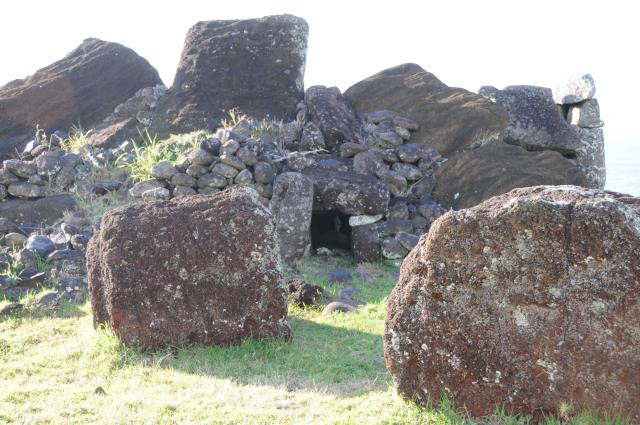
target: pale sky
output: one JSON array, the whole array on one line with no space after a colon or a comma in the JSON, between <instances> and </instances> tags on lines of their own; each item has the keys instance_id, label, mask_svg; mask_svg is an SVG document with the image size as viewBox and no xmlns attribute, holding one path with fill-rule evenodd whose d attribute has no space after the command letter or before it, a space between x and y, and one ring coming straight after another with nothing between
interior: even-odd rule
<instances>
[{"instance_id":1,"label":"pale sky","mask_svg":"<svg viewBox=\"0 0 640 425\"><path fill-rule=\"evenodd\" d=\"M640 143L635 103L639 97L637 80L640 72L637 44L640 37L636 7L632 1L479 1L330 1L314 2L301 0L289 1L134 1L12 1L1 3L0 44L0 84L23 77L60 58L77 46L84 38L95 37L124 44L146 58L159 72L166 85L171 85L187 29L199 20L259 17L272 14L289 13L304 17L310 26L305 85L337 85L343 91L356 82L385 68L408 62L417 63L447 84L477 91L483 85L531 84L551 87L566 74L591 73L595 80L608 144Z\"/></svg>"}]
</instances>

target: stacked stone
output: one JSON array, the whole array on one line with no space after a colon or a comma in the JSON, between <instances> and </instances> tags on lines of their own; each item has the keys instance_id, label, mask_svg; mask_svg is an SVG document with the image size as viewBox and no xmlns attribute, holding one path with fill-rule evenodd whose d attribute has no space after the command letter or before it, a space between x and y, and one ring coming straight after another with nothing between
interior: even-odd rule
<instances>
[{"instance_id":1,"label":"stacked stone","mask_svg":"<svg viewBox=\"0 0 640 425\"><path fill-rule=\"evenodd\" d=\"M596 89L594 81L590 74L586 74L569 78L558 86L554 91L553 96L565 118L572 126L576 132L581 142L581 146L576 153L576 159L579 167L583 170L590 182L590 186L596 188L604 188L606 177L605 167L603 127L604 123L600 118L599 102L594 97Z\"/></svg>"},{"instance_id":2,"label":"stacked stone","mask_svg":"<svg viewBox=\"0 0 640 425\"><path fill-rule=\"evenodd\" d=\"M85 259L86 246L92 233L92 228L88 220L75 216L70 216L68 221L45 232L37 232L27 236L19 227L5 219L0 222L0 294L10 298L16 298L37 287L49 281L53 283L58 292L58 296L71 301L78 301L83 300L87 290ZM11 268L20 270L17 276L8 274ZM49 265L43 268L48 271L38 271L43 269L42 265Z\"/></svg>"},{"instance_id":3,"label":"stacked stone","mask_svg":"<svg viewBox=\"0 0 640 425\"><path fill-rule=\"evenodd\" d=\"M273 181L279 171L277 162L281 155L275 144L256 140L236 131L220 130L215 137L203 139L198 148L193 150L174 164L165 160L153 165L149 171L152 178L135 184L129 191L131 196L147 200L171 198L199 194L211 194L235 185L252 186L262 198L270 199L273 192Z\"/></svg>"},{"instance_id":4,"label":"stacked stone","mask_svg":"<svg viewBox=\"0 0 640 425\"><path fill-rule=\"evenodd\" d=\"M403 259L417 243L419 236L427 232L432 222L446 211L432 199L431 193L435 184L434 171L445 159L433 148L421 146L410 142L411 132L418 129L418 123L389 110L366 113L363 117L362 136L354 137L358 130L353 130L351 140L361 139L361 141L345 141L341 143L333 143L335 155L303 151L304 148L321 149L325 146L320 123L308 122L303 126L298 146L301 151L289 153L287 160L287 168L300 172L310 168L332 170L338 172L350 172L375 178L385 184L391 196L386 212L373 215L353 215L348 222L352 228L352 251L357 262L373 262L385 259ZM350 133L344 129L342 134Z\"/></svg>"},{"instance_id":5,"label":"stacked stone","mask_svg":"<svg viewBox=\"0 0 640 425\"><path fill-rule=\"evenodd\" d=\"M21 154L19 158L4 160L0 169L0 200L8 198L35 199L67 191L74 191L75 184L83 181L85 176L89 170L89 166L80 155L66 150L61 146L61 142L69 137L65 132L57 131L47 140L33 139ZM119 181L106 181L92 188L93 193L102 194L106 191L118 189L123 183ZM93 162L93 152L87 158Z\"/></svg>"}]
</instances>

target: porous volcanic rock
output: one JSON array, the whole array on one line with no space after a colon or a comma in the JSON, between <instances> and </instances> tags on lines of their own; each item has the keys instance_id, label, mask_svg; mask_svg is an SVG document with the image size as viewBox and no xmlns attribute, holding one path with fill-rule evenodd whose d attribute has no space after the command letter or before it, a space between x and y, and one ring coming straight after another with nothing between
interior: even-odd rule
<instances>
[{"instance_id":1,"label":"porous volcanic rock","mask_svg":"<svg viewBox=\"0 0 640 425\"><path fill-rule=\"evenodd\" d=\"M386 185L374 177L353 173L320 168L308 168L302 173L312 180L314 188L314 197L313 210L318 212L327 211L339 212L348 215L373 215L386 213L390 198L390 194Z\"/></svg>"},{"instance_id":2,"label":"porous volcanic rock","mask_svg":"<svg viewBox=\"0 0 640 425\"><path fill-rule=\"evenodd\" d=\"M458 88L448 87L432 74L415 64L408 63L384 70L361 81L352 86L343 95L361 113L368 113L381 110L390 110L416 121L420 126L411 136L411 142L426 146L434 146L444 157L449 157L455 152L465 149L482 134L499 133L504 129L508 121L508 116L502 107L474 93Z\"/></svg>"},{"instance_id":3,"label":"porous volcanic rock","mask_svg":"<svg viewBox=\"0 0 640 425\"><path fill-rule=\"evenodd\" d=\"M273 186L273 193L270 203L270 208L275 218L281 258L288 263L300 260L309 253L311 246L310 228L311 224L314 195L313 182L307 177L299 173L287 172L277 176Z\"/></svg>"},{"instance_id":4,"label":"porous volcanic rock","mask_svg":"<svg viewBox=\"0 0 640 425\"><path fill-rule=\"evenodd\" d=\"M30 228L39 228L43 226L54 224L62 218L66 212L74 211L76 204L74 197L69 194L57 194L34 200L18 199L12 199L6 200L0 203L0 217L5 218L19 226L24 226Z\"/></svg>"},{"instance_id":5,"label":"porous volcanic rock","mask_svg":"<svg viewBox=\"0 0 640 425\"><path fill-rule=\"evenodd\" d=\"M122 341L152 349L168 346L183 346L193 344L209 344L224 345L239 342L248 337L259 338L282 337L289 339L291 332L287 319L287 297L277 245L276 227L272 214L264 207L253 189L239 186L213 195L182 197L170 200L134 204L110 211L103 216L99 231L91 240L87 249L88 278L94 325L107 324Z\"/></svg>"},{"instance_id":6,"label":"porous volcanic rock","mask_svg":"<svg viewBox=\"0 0 640 425\"><path fill-rule=\"evenodd\" d=\"M564 154L575 154L581 147L580 139L562 115L553 100L553 95L551 89L543 87L520 85L522 86L508 86L501 90L490 87L484 87L480 89L480 93L501 105L508 113L510 118L509 124L505 130L503 140L508 143L520 145L526 149L535 151L542 150L554 150Z\"/></svg>"},{"instance_id":7,"label":"porous volcanic rock","mask_svg":"<svg viewBox=\"0 0 640 425\"><path fill-rule=\"evenodd\" d=\"M361 126L360 120L357 118L355 109L345 99L340 91L337 87L313 86L307 89L304 98L308 111L311 122L315 123L320 130L323 136L325 145L331 150L336 150L343 143L353 143L358 145L362 143Z\"/></svg>"},{"instance_id":8,"label":"porous volcanic rock","mask_svg":"<svg viewBox=\"0 0 640 425\"><path fill-rule=\"evenodd\" d=\"M540 184L553 185L571 184L585 187L590 185L584 172L573 162L556 151L528 151L519 146L504 143L498 139L475 149L464 152L445 162L436 172L436 183L432 197L441 204L456 209L471 207L491 197L499 195L519 187L527 187Z\"/></svg>"},{"instance_id":9,"label":"porous volcanic rock","mask_svg":"<svg viewBox=\"0 0 640 425\"><path fill-rule=\"evenodd\" d=\"M439 400L441 390L458 406L464 406L473 417L490 414L503 404L507 411L526 415L559 414L564 404L578 411L588 409L627 416L634 423L640 420L640 302L640 199L615 193L570 186L540 186L513 190L467 210L449 212L437 220L404 261L399 282L389 297L384 337L385 361L402 397L424 403L428 400Z\"/></svg>"},{"instance_id":10,"label":"porous volcanic rock","mask_svg":"<svg viewBox=\"0 0 640 425\"><path fill-rule=\"evenodd\" d=\"M91 38L85 40L75 49L62 59L40 70L25 79L13 81L0 88L0 159L4 158L33 135L37 124L49 133L57 129L67 129L72 125L80 123L87 129L103 120L118 105L128 99L139 89L161 83L157 71L143 58L130 49L119 44Z\"/></svg>"},{"instance_id":11,"label":"porous volcanic rock","mask_svg":"<svg viewBox=\"0 0 640 425\"><path fill-rule=\"evenodd\" d=\"M290 15L277 15L247 20L219 20L198 22L188 31L173 85L159 103L151 127L156 133L185 132L203 129L216 129L222 118L227 118L229 110L237 107L241 112L258 119L269 117L289 121L296 119L296 105L304 96L303 84L308 34L308 25L304 19Z\"/></svg>"}]
</instances>

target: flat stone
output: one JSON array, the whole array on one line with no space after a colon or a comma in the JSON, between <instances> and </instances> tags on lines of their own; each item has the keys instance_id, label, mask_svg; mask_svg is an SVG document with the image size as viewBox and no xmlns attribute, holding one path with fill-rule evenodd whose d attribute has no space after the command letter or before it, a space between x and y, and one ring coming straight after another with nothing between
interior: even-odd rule
<instances>
[{"instance_id":1,"label":"flat stone","mask_svg":"<svg viewBox=\"0 0 640 425\"><path fill-rule=\"evenodd\" d=\"M16 176L24 178L28 178L33 175L37 173L37 168L35 164L16 159L11 159L3 161L3 168L7 170Z\"/></svg>"},{"instance_id":2,"label":"flat stone","mask_svg":"<svg viewBox=\"0 0 640 425\"><path fill-rule=\"evenodd\" d=\"M349 217L349 225L352 227L361 226L370 224L375 223L381 220L384 216L384 214L378 214L376 215L354 215Z\"/></svg>"},{"instance_id":3,"label":"flat stone","mask_svg":"<svg viewBox=\"0 0 640 425\"><path fill-rule=\"evenodd\" d=\"M556 104L575 104L593 98L596 90L595 83L592 76L589 74L582 74L568 77L556 87L553 93L553 98Z\"/></svg>"},{"instance_id":4,"label":"flat stone","mask_svg":"<svg viewBox=\"0 0 640 425\"><path fill-rule=\"evenodd\" d=\"M152 188L147 190L143 192L141 198L146 201L161 200L166 200L170 199L171 195L169 189L162 187Z\"/></svg>"},{"instance_id":5,"label":"flat stone","mask_svg":"<svg viewBox=\"0 0 640 425\"><path fill-rule=\"evenodd\" d=\"M238 169L235 168L227 164L221 163L217 163L211 168L211 172L231 179L235 177L238 173Z\"/></svg>"},{"instance_id":6,"label":"flat stone","mask_svg":"<svg viewBox=\"0 0 640 425\"><path fill-rule=\"evenodd\" d=\"M385 184L372 177L351 173L340 172L324 169L305 169L304 174L312 180L314 185L314 200L313 207L314 211L332 211L350 215L374 215L386 212L390 197L389 192Z\"/></svg>"},{"instance_id":7,"label":"flat stone","mask_svg":"<svg viewBox=\"0 0 640 425\"><path fill-rule=\"evenodd\" d=\"M41 258L46 259L48 255L55 251L55 246L53 242L47 237L42 235L33 235L28 238L25 248L28 250L36 252Z\"/></svg>"},{"instance_id":8,"label":"flat stone","mask_svg":"<svg viewBox=\"0 0 640 425\"><path fill-rule=\"evenodd\" d=\"M164 188L165 184L158 180L152 179L136 183L129 191L129 195L135 198L141 198L144 192L156 188Z\"/></svg>"},{"instance_id":9,"label":"flat stone","mask_svg":"<svg viewBox=\"0 0 640 425\"><path fill-rule=\"evenodd\" d=\"M48 190L43 186L38 185L25 182L17 182L9 185L7 189L9 194L16 197L21 198L38 198L46 196L48 194Z\"/></svg>"},{"instance_id":10,"label":"flat stone","mask_svg":"<svg viewBox=\"0 0 640 425\"><path fill-rule=\"evenodd\" d=\"M335 313L349 313L353 312L357 310L357 308L351 305L341 301L334 301L325 306L322 312L323 315L327 315Z\"/></svg>"},{"instance_id":11,"label":"flat stone","mask_svg":"<svg viewBox=\"0 0 640 425\"><path fill-rule=\"evenodd\" d=\"M176 168L174 166L171 162L167 161L162 161L155 164L151 167L150 172L151 176L158 179L170 180L177 172Z\"/></svg>"},{"instance_id":12,"label":"flat stone","mask_svg":"<svg viewBox=\"0 0 640 425\"><path fill-rule=\"evenodd\" d=\"M199 178L197 184L199 188L223 188L227 186L227 182L226 177L222 175L214 172L203 175Z\"/></svg>"}]
</instances>

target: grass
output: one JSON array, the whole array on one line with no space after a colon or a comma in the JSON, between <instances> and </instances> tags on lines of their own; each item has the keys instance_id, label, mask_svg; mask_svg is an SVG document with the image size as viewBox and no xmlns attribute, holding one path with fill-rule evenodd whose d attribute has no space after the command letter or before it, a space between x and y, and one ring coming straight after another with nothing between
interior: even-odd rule
<instances>
[{"instance_id":1,"label":"grass","mask_svg":"<svg viewBox=\"0 0 640 425\"><path fill-rule=\"evenodd\" d=\"M158 140L156 136L151 136L147 130L140 134L140 140L136 141L132 140L133 148L132 153L134 157L133 161L129 162L124 161L125 154L116 159L115 165L119 168L128 170L134 182L142 181L150 178L150 170L152 166L161 161L168 161L174 163L188 152L197 147L202 137L206 137L206 131L200 131L179 135L171 135L167 140Z\"/></svg>"},{"instance_id":2,"label":"grass","mask_svg":"<svg viewBox=\"0 0 640 425\"><path fill-rule=\"evenodd\" d=\"M327 284L327 270L336 265L350 269L359 298L366 303L354 313L323 316L319 307L304 309L291 305L290 312L294 339L288 343L281 341L248 341L232 347L195 347L146 353L131 347L125 347L106 329L93 330L89 305L63 304L53 311L35 309L34 294L29 295L24 311L7 318L0 318L0 423L55 423L164 424L187 423L228 424L473 424L444 398L438 408L421 408L403 402L396 395L383 361L382 333L387 295L393 287L396 267L391 265L364 265L356 267L345 260L329 258L315 258L304 263L299 270L308 281L324 286L330 296L334 296L341 286ZM527 421L498 412L494 416L476 422L486 424L519 424ZM584 415L569 422L573 424L613 424L617 422L600 420L592 415ZM548 419L547 424L560 424L556 419Z\"/></svg>"}]
</instances>

